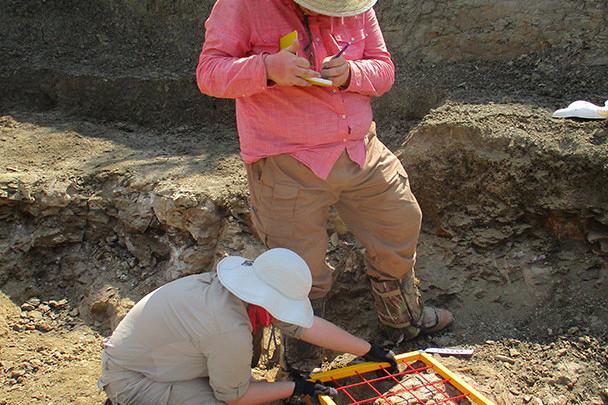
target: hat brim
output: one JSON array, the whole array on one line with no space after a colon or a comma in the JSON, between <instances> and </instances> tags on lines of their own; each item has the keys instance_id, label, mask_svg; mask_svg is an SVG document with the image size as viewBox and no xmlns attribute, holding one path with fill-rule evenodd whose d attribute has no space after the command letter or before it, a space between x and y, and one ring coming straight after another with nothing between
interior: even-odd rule
<instances>
[{"instance_id":1,"label":"hat brim","mask_svg":"<svg viewBox=\"0 0 608 405\"><path fill-rule=\"evenodd\" d=\"M288 298L260 279L253 270L251 266L243 265L248 259L237 256L230 256L221 260L217 266L217 272L219 279L223 286L240 299L246 302L260 306L267 310L274 318L287 323L297 325L306 328L312 327L314 319L313 310L309 299L297 300Z\"/></svg>"},{"instance_id":2,"label":"hat brim","mask_svg":"<svg viewBox=\"0 0 608 405\"><path fill-rule=\"evenodd\" d=\"M293 0L299 5L317 13L324 15L338 17L346 17L358 15L367 11L374 6L377 0L349 0L340 2L324 0Z\"/></svg>"}]
</instances>

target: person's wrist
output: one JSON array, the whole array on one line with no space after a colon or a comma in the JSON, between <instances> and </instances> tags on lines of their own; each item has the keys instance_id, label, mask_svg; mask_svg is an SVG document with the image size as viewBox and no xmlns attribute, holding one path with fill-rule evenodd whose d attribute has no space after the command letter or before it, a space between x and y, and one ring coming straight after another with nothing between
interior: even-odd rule
<instances>
[{"instance_id":1,"label":"person's wrist","mask_svg":"<svg viewBox=\"0 0 608 405\"><path fill-rule=\"evenodd\" d=\"M270 63L269 58L272 55L265 53L261 55L265 70L267 80L272 81L272 80L270 76Z\"/></svg>"},{"instance_id":2,"label":"person's wrist","mask_svg":"<svg viewBox=\"0 0 608 405\"><path fill-rule=\"evenodd\" d=\"M347 76L344 82L338 87L343 90L347 89L349 87L351 78L351 68L349 63L347 61L348 67L348 69Z\"/></svg>"},{"instance_id":3,"label":"person's wrist","mask_svg":"<svg viewBox=\"0 0 608 405\"><path fill-rule=\"evenodd\" d=\"M297 388L295 381L292 381L291 383L293 386L291 390L291 395L289 396L295 396L296 394L296 386Z\"/></svg>"},{"instance_id":4,"label":"person's wrist","mask_svg":"<svg viewBox=\"0 0 608 405\"><path fill-rule=\"evenodd\" d=\"M359 356L363 357L369 354L369 353L372 349L372 344L370 342L366 342L367 346L367 348L363 354L359 354Z\"/></svg>"},{"instance_id":5,"label":"person's wrist","mask_svg":"<svg viewBox=\"0 0 608 405\"><path fill-rule=\"evenodd\" d=\"M299 396L305 393L306 389L306 381L303 377L299 376L294 376L294 381L293 379L294 386L293 393L292 391L292 396Z\"/></svg>"}]
</instances>

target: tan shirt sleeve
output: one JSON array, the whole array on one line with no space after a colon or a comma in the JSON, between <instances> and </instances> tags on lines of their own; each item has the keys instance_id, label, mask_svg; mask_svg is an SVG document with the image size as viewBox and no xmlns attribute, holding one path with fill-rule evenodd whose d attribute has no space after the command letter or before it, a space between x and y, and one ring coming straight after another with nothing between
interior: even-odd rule
<instances>
[{"instance_id":1,"label":"tan shirt sleeve","mask_svg":"<svg viewBox=\"0 0 608 405\"><path fill-rule=\"evenodd\" d=\"M207 362L210 384L217 399L221 401L231 401L242 397L248 390L251 376L252 344L252 336L249 330L234 330L234 331L216 335L211 338L207 343Z\"/></svg>"},{"instance_id":2,"label":"tan shirt sleeve","mask_svg":"<svg viewBox=\"0 0 608 405\"><path fill-rule=\"evenodd\" d=\"M290 324L273 318L272 324L276 327L280 329L283 333L293 338L300 339L305 329L301 326Z\"/></svg>"}]
</instances>

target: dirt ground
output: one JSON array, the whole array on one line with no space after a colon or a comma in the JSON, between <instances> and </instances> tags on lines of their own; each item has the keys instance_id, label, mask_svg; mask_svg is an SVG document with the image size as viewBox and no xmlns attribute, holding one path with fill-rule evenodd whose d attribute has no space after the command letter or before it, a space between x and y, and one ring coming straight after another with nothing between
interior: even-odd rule
<instances>
[{"instance_id":1,"label":"dirt ground","mask_svg":"<svg viewBox=\"0 0 608 405\"><path fill-rule=\"evenodd\" d=\"M500 404L525 403L539 404L604 403L608 394L607 296L608 270L605 259L593 253L592 247L583 241L558 241L547 228L531 229L522 225L522 229L498 244L491 242L494 235L465 229L448 236L429 227L421 237L417 271L428 301L452 308L458 320L453 330L435 337L420 338L394 348L399 352L435 347L466 347L476 349L472 359L444 358L441 362L465 377L482 392ZM155 266L140 264L130 268L124 264L134 260L130 251L110 238L103 240L90 239L78 244L78 255L66 252L74 247L32 250L28 267L35 266L34 272L5 275L0 335L2 404L44 403L100 403L103 398L94 385L99 372L100 343L131 304L164 280L161 273L144 274ZM70 117L62 113L31 113L14 111L0 119L0 141L5 145L0 163L4 187L12 181L50 192L53 185L65 180L82 185L92 181L94 173L110 173L159 188L168 182L182 190L206 188L215 200L221 201L232 219L225 224L214 255L237 253L254 256L261 248L240 216L245 195L245 180L234 142L213 142L190 149L202 128L154 130L126 124L103 123ZM360 248L335 217L328 231L331 235L329 258L339 273L329 304L329 318L360 336L379 341ZM348 357L327 353L324 369L345 363ZM213 128L222 140L235 130L229 126ZM255 372L257 377L273 377L277 370ZM399 136L388 130L387 143ZM72 257L71 261L58 261L52 257ZM104 299L104 290L117 299ZM3 210L5 220L11 216Z\"/></svg>"},{"instance_id":2,"label":"dirt ground","mask_svg":"<svg viewBox=\"0 0 608 405\"><path fill-rule=\"evenodd\" d=\"M98 376L101 341L139 298L158 286L189 273L212 270L214 262L226 253L254 257L263 249L252 233L247 202L246 177L239 157L232 103L199 95L192 74L200 46L202 22L214 2L125 1L103 0L90 3L6 0L0 22L6 32L0 42L0 213L0 405L45 404L101 404L104 398L95 385ZM601 104L606 98L608 10L604 1L516 1L482 7L476 0L448 3L431 0L423 2L379 2L377 12L398 69L394 90L373 102L380 137L403 161L425 216L416 269L426 301L452 309L457 320L451 331L402 343L393 349L400 353L432 347L463 347L475 350L472 358L442 357L440 361L498 404L608 404L608 125L607 121L553 120L550 112L580 98ZM334 214L330 220L328 260L336 269L336 281L328 302L328 318L359 336L381 342L363 262L363 249ZM351 362L351 356L326 352L322 370ZM275 379L278 370L271 365L254 370L255 378Z\"/></svg>"}]
</instances>

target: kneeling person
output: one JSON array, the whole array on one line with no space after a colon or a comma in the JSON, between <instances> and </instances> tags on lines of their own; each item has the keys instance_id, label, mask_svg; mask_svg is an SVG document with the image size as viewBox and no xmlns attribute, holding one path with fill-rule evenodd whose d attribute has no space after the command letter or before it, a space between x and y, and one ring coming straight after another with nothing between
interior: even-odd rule
<instances>
[{"instance_id":1,"label":"kneeling person","mask_svg":"<svg viewBox=\"0 0 608 405\"><path fill-rule=\"evenodd\" d=\"M312 283L309 268L301 257L288 249L276 248L263 253L253 262L241 257L233 256L226 257L218 264L216 273L206 273L184 277L169 283L148 294L133 307L105 343L102 358L102 375L98 383L114 404L259 404L303 394L314 395L326 390L324 386L300 379L271 383L251 381L251 373L254 335L260 335L260 328L273 323L291 336L328 349L364 356L367 360L395 362L391 353L352 335L329 322L314 316L308 296Z\"/></svg>"}]
</instances>

